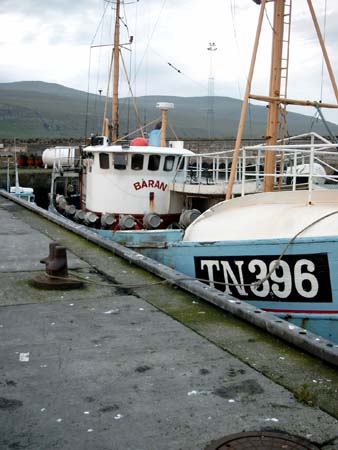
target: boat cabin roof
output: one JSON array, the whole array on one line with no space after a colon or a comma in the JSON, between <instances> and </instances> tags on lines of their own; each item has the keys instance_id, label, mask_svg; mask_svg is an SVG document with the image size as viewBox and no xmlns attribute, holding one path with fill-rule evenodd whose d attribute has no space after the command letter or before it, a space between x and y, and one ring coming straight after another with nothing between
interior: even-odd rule
<instances>
[{"instance_id":1,"label":"boat cabin roof","mask_svg":"<svg viewBox=\"0 0 338 450\"><path fill-rule=\"evenodd\" d=\"M183 148L168 147L146 146L133 146L111 145L96 145L94 146L89 146L84 148L83 151L87 153L122 153L133 154L137 153L146 154L168 155L183 156L190 156L195 154L191 151Z\"/></svg>"}]
</instances>

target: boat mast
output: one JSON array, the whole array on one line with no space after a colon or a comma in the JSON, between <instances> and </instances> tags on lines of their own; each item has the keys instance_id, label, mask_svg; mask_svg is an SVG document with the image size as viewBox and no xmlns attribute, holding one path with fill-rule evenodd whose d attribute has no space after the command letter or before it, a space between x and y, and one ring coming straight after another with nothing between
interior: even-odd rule
<instances>
[{"instance_id":1,"label":"boat mast","mask_svg":"<svg viewBox=\"0 0 338 450\"><path fill-rule=\"evenodd\" d=\"M119 127L118 106L118 99L119 77L119 64L120 42L120 6L121 0L116 0L116 11L115 22L114 37L113 60L113 83L112 106L112 142L115 142L118 138Z\"/></svg>"},{"instance_id":2,"label":"boat mast","mask_svg":"<svg viewBox=\"0 0 338 450\"><path fill-rule=\"evenodd\" d=\"M283 46L284 24L284 20L285 0L275 0L274 5L273 37L272 44L271 68L269 94L270 97L280 98L282 59ZM266 138L266 142L268 146L276 145L278 137L278 132L280 105L279 101L271 101L268 106L268 114ZM274 185L274 176L272 175L275 171L275 151L270 150L266 152L265 158L264 173L267 174L272 174L264 177L264 191L266 192L273 191Z\"/></svg>"}]
</instances>

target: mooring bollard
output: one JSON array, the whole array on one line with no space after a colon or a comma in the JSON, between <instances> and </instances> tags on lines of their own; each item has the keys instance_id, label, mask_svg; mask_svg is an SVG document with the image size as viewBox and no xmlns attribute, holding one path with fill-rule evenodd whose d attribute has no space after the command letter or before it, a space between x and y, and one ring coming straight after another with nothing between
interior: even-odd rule
<instances>
[{"instance_id":1,"label":"mooring bollard","mask_svg":"<svg viewBox=\"0 0 338 450\"><path fill-rule=\"evenodd\" d=\"M55 242L49 243L49 255L41 260L40 262L46 265L45 273L37 275L33 280L33 284L37 287L49 289L74 289L83 287L84 283L76 278L70 278L68 273L67 254L66 247L63 246Z\"/></svg>"}]
</instances>

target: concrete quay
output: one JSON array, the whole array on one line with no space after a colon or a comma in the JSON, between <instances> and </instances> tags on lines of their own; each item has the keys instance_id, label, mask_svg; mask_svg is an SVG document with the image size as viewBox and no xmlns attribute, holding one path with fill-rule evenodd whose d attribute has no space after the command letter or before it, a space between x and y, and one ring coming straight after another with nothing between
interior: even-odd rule
<instances>
[{"instance_id":1,"label":"concrete quay","mask_svg":"<svg viewBox=\"0 0 338 450\"><path fill-rule=\"evenodd\" d=\"M205 302L196 296L161 282L159 278L0 196L0 449L59 450L204 450L214 441L229 434L251 431L285 432L303 438L322 450L338 450L338 372L336 368ZM31 280L45 268L39 261L48 254L48 246L54 240L67 247L70 273L85 280L85 288L78 290L45 290L32 287Z\"/></svg>"}]
</instances>

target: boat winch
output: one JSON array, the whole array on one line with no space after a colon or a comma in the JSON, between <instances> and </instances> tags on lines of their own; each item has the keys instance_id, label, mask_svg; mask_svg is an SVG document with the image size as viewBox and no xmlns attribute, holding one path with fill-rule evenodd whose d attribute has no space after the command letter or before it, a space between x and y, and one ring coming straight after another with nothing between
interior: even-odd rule
<instances>
[{"instance_id":1,"label":"boat winch","mask_svg":"<svg viewBox=\"0 0 338 450\"><path fill-rule=\"evenodd\" d=\"M143 220L143 225L145 229L157 229L163 221L159 215L155 213L148 213L144 215Z\"/></svg>"},{"instance_id":2,"label":"boat winch","mask_svg":"<svg viewBox=\"0 0 338 450\"><path fill-rule=\"evenodd\" d=\"M84 223L87 225L92 226L97 222L98 218L98 217L95 213L88 211L90 212L86 212L84 216Z\"/></svg>"},{"instance_id":3,"label":"boat winch","mask_svg":"<svg viewBox=\"0 0 338 450\"><path fill-rule=\"evenodd\" d=\"M73 205L69 205L68 203L65 207L64 211L65 211L66 216L71 217L73 217L75 215L76 211L76 207Z\"/></svg>"},{"instance_id":4,"label":"boat winch","mask_svg":"<svg viewBox=\"0 0 338 450\"><path fill-rule=\"evenodd\" d=\"M133 229L136 223L135 218L131 215L120 215L119 220L119 228L122 230L128 230Z\"/></svg>"},{"instance_id":5,"label":"boat winch","mask_svg":"<svg viewBox=\"0 0 338 450\"><path fill-rule=\"evenodd\" d=\"M105 214L102 214L100 219L101 225L104 228L110 228L116 221L116 219L113 214L107 213L103 213Z\"/></svg>"},{"instance_id":6,"label":"boat winch","mask_svg":"<svg viewBox=\"0 0 338 450\"><path fill-rule=\"evenodd\" d=\"M195 209L190 209L192 210L186 210L181 213L179 220L179 225L183 228L187 228L197 217L201 215L201 213L199 210Z\"/></svg>"},{"instance_id":7,"label":"boat winch","mask_svg":"<svg viewBox=\"0 0 338 450\"><path fill-rule=\"evenodd\" d=\"M85 212L82 210L76 210L74 217L74 220L79 223L82 223L84 221L85 217Z\"/></svg>"},{"instance_id":8,"label":"boat winch","mask_svg":"<svg viewBox=\"0 0 338 450\"><path fill-rule=\"evenodd\" d=\"M64 210L65 210L66 207L68 203L67 202L66 198L62 195L59 195L59 193L56 197L56 204L59 209Z\"/></svg>"}]
</instances>

